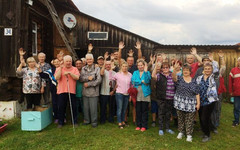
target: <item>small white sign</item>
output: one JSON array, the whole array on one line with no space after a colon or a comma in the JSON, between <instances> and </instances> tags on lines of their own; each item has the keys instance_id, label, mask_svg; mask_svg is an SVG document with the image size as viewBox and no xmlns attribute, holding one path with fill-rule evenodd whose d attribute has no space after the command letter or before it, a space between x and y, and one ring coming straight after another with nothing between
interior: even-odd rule
<instances>
[{"instance_id":1,"label":"small white sign","mask_svg":"<svg viewBox=\"0 0 240 150\"><path fill-rule=\"evenodd\" d=\"M4 36L12 36L12 28L4 28Z\"/></svg>"},{"instance_id":2,"label":"small white sign","mask_svg":"<svg viewBox=\"0 0 240 150\"><path fill-rule=\"evenodd\" d=\"M69 13L68 13L64 15L63 20L63 21L65 25L66 26L71 29L75 27L77 22L75 16Z\"/></svg>"}]
</instances>

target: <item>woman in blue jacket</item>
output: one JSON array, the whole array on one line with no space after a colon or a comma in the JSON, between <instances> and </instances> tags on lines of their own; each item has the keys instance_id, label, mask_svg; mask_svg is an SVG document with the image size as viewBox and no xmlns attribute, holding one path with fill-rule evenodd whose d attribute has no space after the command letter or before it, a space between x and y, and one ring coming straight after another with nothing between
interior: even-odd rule
<instances>
[{"instance_id":1,"label":"woman in blue jacket","mask_svg":"<svg viewBox=\"0 0 240 150\"><path fill-rule=\"evenodd\" d=\"M142 132L146 130L148 126L147 127L148 121L148 106L149 106L151 90L150 85L151 79L151 75L149 71L147 71L148 69L147 63L143 60L141 59L137 61L138 70L134 72L131 80L133 85L138 90L136 106L136 119L137 125L136 130L141 130Z\"/></svg>"}]
</instances>

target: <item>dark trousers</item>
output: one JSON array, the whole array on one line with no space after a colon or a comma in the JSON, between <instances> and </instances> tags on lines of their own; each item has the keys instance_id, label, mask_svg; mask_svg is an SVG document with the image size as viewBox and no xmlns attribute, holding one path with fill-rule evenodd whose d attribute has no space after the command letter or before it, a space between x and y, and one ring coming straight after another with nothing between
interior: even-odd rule
<instances>
[{"instance_id":1,"label":"dark trousers","mask_svg":"<svg viewBox=\"0 0 240 150\"><path fill-rule=\"evenodd\" d=\"M115 94L114 96L106 95L101 95L100 98L100 121L101 123L105 123L107 119L107 104L109 104L109 114L108 121L110 122L114 122L114 115L116 112L116 103Z\"/></svg>"},{"instance_id":2,"label":"dark trousers","mask_svg":"<svg viewBox=\"0 0 240 150\"><path fill-rule=\"evenodd\" d=\"M199 110L199 116L201 128L203 132L206 136L210 136L210 131L213 130L214 127L211 120L211 115L213 111L215 103L215 102L212 103L208 105L202 106L201 106Z\"/></svg>"},{"instance_id":3,"label":"dark trousers","mask_svg":"<svg viewBox=\"0 0 240 150\"><path fill-rule=\"evenodd\" d=\"M25 94L25 96L27 103L27 109L32 109L32 105L37 106L41 105L40 104L41 96L40 92L39 94Z\"/></svg>"},{"instance_id":4,"label":"dark trousers","mask_svg":"<svg viewBox=\"0 0 240 150\"><path fill-rule=\"evenodd\" d=\"M69 101L69 97L68 93L61 93L63 94L59 94L58 97L59 106L58 121L59 124L62 125L64 124L64 120L66 111L67 103ZM73 112L73 123L76 124L77 122L76 104L75 94L70 94L71 100L72 108L71 108Z\"/></svg>"},{"instance_id":5,"label":"dark trousers","mask_svg":"<svg viewBox=\"0 0 240 150\"><path fill-rule=\"evenodd\" d=\"M59 108L58 103L58 94L55 92L51 92L52 100L53 114L54 119L58 119L58 112Z\"/></svg>"},{"instance_id":6,"label":"dark trousers","mask_svg":"<svg viewBox=\"0 0 240 150\"><path fill-rule=\"evenodd\" d=\"M77 111L76 109L77 113L77 117L79 117L81 111L82 114L83 112L83 98L81 97L76 97L76 104L77 108L76 106Z\"/></svg>"},{"instance_id":7,"label":"dark trousers","mask_svg":"<svg viewBox=\"0 0 240 150\"><path fill-rule=\"evenodd\" d=\"M141 127L143 127L147 129L148 127L148 110L149 102L137 101L136 104L136 117L137 127L143 128Z\"/></svg>"},{"instance_id":8,"label":"dark trousers","mask_svg":"<svg viewBox=\"0 0 240 150\"><path fill-rule=\"evenodd\" d=\"M158 106L158 110L159 126L159 130L163 130L164 122L165 122L166 129L169 129L170 127L170 123L171 115L173 107L173 100L168 100L164 99L164 100L157 101Z\"/></svg>"}]
</instances>

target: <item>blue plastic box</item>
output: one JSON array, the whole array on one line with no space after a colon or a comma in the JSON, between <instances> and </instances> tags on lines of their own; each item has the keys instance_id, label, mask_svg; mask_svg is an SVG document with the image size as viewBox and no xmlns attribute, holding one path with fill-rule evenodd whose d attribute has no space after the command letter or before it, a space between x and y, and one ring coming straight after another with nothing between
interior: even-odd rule
<instances>
[{"instance_id":1,"label":"blue plastic box","mask_svg":"<svg viewBox=\"0 0 240 150\"><path fill-rule=\"evenodd\" d=\"M50 124L52 123L52 109L51 107L41 112L39 111L22 111L21 114L21 129L24 131L40 131L46 127Z\"/></svg>"}]
</instances>

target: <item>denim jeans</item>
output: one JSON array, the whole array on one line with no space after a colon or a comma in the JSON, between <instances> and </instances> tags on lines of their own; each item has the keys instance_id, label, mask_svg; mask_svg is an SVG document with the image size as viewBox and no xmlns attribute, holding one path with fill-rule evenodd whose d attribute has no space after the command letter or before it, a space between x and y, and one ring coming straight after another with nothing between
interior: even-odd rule
<instances>
[{"instance_id":1,"label":"denim jeans","mask_svg":"<svg viewBox=\"0 0 240 150\"><path fill-rule=\"evenodd\" d=\"M237 123L239 123L240 107L240 96L235 96L234 99L234 111L233 109L234 117L234 121L232 122Z\"/></svg>"},{"instance_id":2,"label":"denim jeans","mask_svg":"<svg viewBox=\"0 0 240 150\"><path fill-rule=\"evenodd\" d=\"M125 95L118 93L116 93L116 97L117 111L117 119L118 123L124 122L125 120L125 115L128 104L129 99L129 95Z\"/></svg>"}]
</instances>

